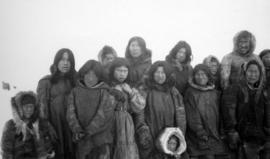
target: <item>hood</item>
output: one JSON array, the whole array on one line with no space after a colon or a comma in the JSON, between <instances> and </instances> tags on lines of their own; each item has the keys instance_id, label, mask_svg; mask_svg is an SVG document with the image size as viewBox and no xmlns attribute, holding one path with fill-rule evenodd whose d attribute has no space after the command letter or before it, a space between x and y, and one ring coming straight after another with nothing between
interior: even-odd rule
<instances>
[{"instance_id":1,"label":"hood","mask_svg":"<svg viewBox=\"0 0 270 159\"><path fill-rule=\"evenodd\" d=\"M215 89L215 85L213 83L212 77L209 69L208 66L207 66L204 64L200 64L196 65L194 69L192 74L192 78L188 78L190 79L188 81L190 86L194 88L202 91L206 91ZM195 81L194 76L195 78L195 74L200 70L201 70L205 73L208 78L208 82L206 86L202 86L198 85L193 81Z\"/></svg>"},{"instance_id":2,"label":"hood","mask_svg":"<svg viewBox=\"0 0 270 159\"><path fill-rule=\"evenodd\" d=\"M30 91L24 91L17 93L13 98L12 96L11 102L13 115L13 119L16 120L23 120L23 113L22 106L21 101L22 103L22 99L25 95L29 95L33 97L34 97L35 101L36 101L35 106L35 111L33 115L33 117L36 117L38 112L38 108L36 107L38 107L36 94L34 92Z\"/></svg>"},{"instance_id":3,"label":"hood","mask_svg":"<svg viewBox=\"0 0 270 159\"><path fill-rule=\"evenodd\" d=\"M246 97L248 97L247 92L248 92L248 88L253 91L256 91L255 96L255 100L256 104L258 102L261 95L263 91L264 83L264 76L263 72L264 68L262 66L258 61L254 60L251 60L245 63L241 66L241 70L240 83L241 87L246 94ZM258 82L256 87L252 86L250 86L247 82L246 78L245 77L245 73L247 69L247 65L248 67L250 63L256 63L259 68L260 72L260 77L259 82Z\"/></svg>"},{"instance_id":4,"label":"hood","mask_svg":"<svg viewBox=\"0 0 270 159\"><path fill-rule=\"evenodd\" d=\"M23 133L23 140L25 140L27 135L28 127L27 129L27 124L29 124L30 123L26 123L23 119L23 111L21 101L22 103L22 99L25 95L29 95L35 98L35 110L33 115L29 122L32 123L34 133L36 134L38 139L39 139L39 134L38 130L39 130L38 122L39 108L38 110L37 98L35 93L31 91L22 91L18 93L13 97L12 96L11 101L13 120L15 124L16 130L16 134Z\"/></svg>"},{"instance_id":5,"label":"hood","mask_svg":"<svg viewBox=\"0 0 270 159\"><path fill-rule=\"evenodd\" d=\"M240 56L251 56L249 55L253 54L254 50L255 50L256 42L255 36L251 33L248 31L244 30L239 32L234 36L233 41L234 46L233 51L234 53ZM250 48L248 52L249 53L244 54L238 53L238 43L241 38L245 37L243 38L249 38L250 42Z\"/></svg>"},{"instance_id":6,"label":"hood","mask_svg":"<svg viewBox=\"0 0 270 159\"><path fill-rule=\"evenodd\" d=\"M253 90L261 90L263 89L264 81L264 76L263 71L264 69L260 63L256 60L252 60L245 62L241 67L241 71L240 80L242 83L247 84L248 87ZM248 86L246 79L245 74L247 70L247 67L251 64L249 63L253 63L257 64L258 68L259 66L260 73L260 77L259 81L257 85L257 87L254 87L256 88L250 86L249 84Z\"/></svg>"},{"instance_id":7,"label":"hood","mask_svg":"<svg viewBox=\"0 0 270 159\"><path fill-rule=\"evenodd\" d=\"M103 58L104 54L108 53L108 52L112 53L116 58L117 56L117 54L115 50L110 46L105 45L99 52L98 55L98 59L101 64L103 64Z\"/></svg>"},{"instance_id":8,"label":"hood","mask_svg":"<svg viewBox=\"0 0 270 159\"><path fill-rule=\"evenodd\" d=\"M218 62L219 65L220 63L217 57L213 56L214 55L210 55L208 56L203 60L203 64L204 64L208 66L209 66L209 64L213 58L215 60Z\"/></svg>"},{"instance_id":9,"label":"hood","mask_svg":"<svg viewBox=\"0 0 270 159\"><path fill-rule=\"evenodd\" d=\"M145 50L147 51L141 54L143 55L141 55L137 58L133 58L130 54L129 52L126 52L125 56L127 60L128 60L131 65L131 66L138 65L146 63L152 63L152 51L148 49Z\"/></svg>"}]
</instances>

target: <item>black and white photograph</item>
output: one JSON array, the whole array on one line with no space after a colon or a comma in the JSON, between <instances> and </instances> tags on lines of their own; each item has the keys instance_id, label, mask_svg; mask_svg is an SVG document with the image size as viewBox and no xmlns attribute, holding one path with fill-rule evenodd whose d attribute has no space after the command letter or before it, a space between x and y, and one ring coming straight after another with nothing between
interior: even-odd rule
<instances>
[{"instance_id":1,"label":"black and white photograph","mask_svg":"<svg viewBox=\"0 0 270 159\"><path fill-rule=\"evenodd\" d=\"M0 144L0 159L270 159L270 0L264 0L62 0L0 0Z\"/></svg>"}]
</instances>

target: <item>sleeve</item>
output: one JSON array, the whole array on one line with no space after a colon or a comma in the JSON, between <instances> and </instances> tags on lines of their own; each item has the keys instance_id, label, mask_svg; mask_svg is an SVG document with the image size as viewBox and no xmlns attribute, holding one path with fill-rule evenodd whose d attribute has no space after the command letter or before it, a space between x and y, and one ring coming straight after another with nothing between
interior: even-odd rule
<instances>
[{"instance_id":1,"label":"sleeve","mask_svg":"<svg viewBox=\"0 0 270 159\"><path fill-rule=\"evenodd\" d=\"M67 111L66 118L67 116L67 121L71 130L73 133L74 134L78 133L83 132L83 130L79 123L79 122L77 118L75 107L74 91L71 91L71 92L68 97Z\"/></svg>"},{"instance_id":2,"label":"sleeve","mask_svg":"<svg viewBox=\"0 0 270 159\"><path fill-rule=\"evenodd\" d=\"M178 126L182 131L185 135L186 129L186 117L185 106L184 104L182 95L178 92L176 88L173 88L172 91L173 96L175 105L175 115L177 128Z\"/></svg>"},{"instance_id":3,"label":"sleeve","mask_svg":"<svg viewBox=\"0 0 270 159\"><path fill-rule=\"evenodd\" d=\"M132 88L132 91L130 95L130 103L133 117L134 121L135 129L136 131L142 127L145 127L146 129L146 125L144 117L144 110L146 103L146 94L144 90L142 89L137 90L139 89Z\"/></svg>"},{"instance_id":4,"label":"sleeve","mask_svg":"<svg viewBox=\"0 0 270 159\"><path fill-rule=\"evenodd\" d=\"M194 97L191 93L190 91L187 91L185 95L184 101L185 105L186 112L187 124L190 130L191 129L199 138L201 137L208 136L208 134L204 128L203 124L203 120L202 122L200 114L196 106L196 105Z\"/></svg>"},{"instance_id":5,"label":"sleeve","mask_svg":"<svg viewBox=\"0 0 270 159\"><path fill-rule=\"evenodd\" d=\"M37 89L37 94L38 102L40 106L40 114L41 118L45 118L46 119L48 118L49 96L50 84L48 80L45 80L43 79L39 81Z\"/></svg>"},{"instance_id":6,"label":"sleeve","mask_svg":"<svg viewBox=\"0 0 270 159\"><path fill-rule=\"evenodd\" d=\"M2 159L13 159L14 155L14 149L15 135L16 131L15 133L15 126L12 120L9 121L5 124L2 136L1 143L2 155Z\"/></svg>"},{"instance_id":7,"label":"sleeve","mask_svg":"<svg viewBox=\"0 0 270 159\"><path fill-rule=\"evenodd\" d=\"M145 100L145 94L142 94L144 93L138 91L136 88L132 88L132 91L130 95L130 103L132 108L138 108L140 111L144 109L146 103Z\"/></svg>"},{"instance_id":8,"label":"sleeve","mask_svg":"<svg viewBox=\"0 0 270 159\"><path fill-rule=\"evenodd\" d=\"M55 131L52 126L49 122L45 120L41 120L40 123L40 130L41 138L37 140L36 141L36 149L38 156L38 157L42 157L46 156L52 152L55 151L56 146L57 142L57 136Z\"/></svg>"},{"instance_id":9,"label":"sleeve","mask_svg":"<svg viewBox=\"0 0 270 159\"><path fill-rule=\"evenodd\" d=\"M270 143L270 100L268 92L265 90L264 93L264 106L265 112L264 110L265 114L264 115L265 119L264 126L265 124L264 128L266 133L268 143L269 141Z\"/></svg>"},{"instance_id":10,"label":"sleeve","mask_svg":"<svg viewBox=\"0 0 270 159\"><path fill-rule=\"evenodd\" d=\"M221 104L221 114L223 118L224 130L225 133L232 132L236 132L235 127L237 123L236 117L236 113L237 99L239 87L236 85L231 85L231 86L224 90L222 95Z\"/></svg>"},{"instance_id":11,"label":"sleeve","mask_svg":"<svg viewBox=\"0 0 270 159\"><path fill-rule=\"evenodd\" d=\"M223 90L227 88L229 85L229 80L231 69L231 62L232 62L230 57L227 55L228 56L224 56L221 62L221 74L220 72L221 80L221 86Z\"/></svg>"},{"instance_id":12,"label":"sleeve","mask_svg":"<svg viewBox=\"0 0 270 159\"><path fill-rule=\"evenodd\" d=\"M116 103L114 97L111 95L110 95L108 91L104 89L101 94L101 102L97 111L97 112L91 122L85 129L86 130L88 135L92 135L97 133L103 131L109 127L112 126L114 119L114 112Z\"/></svg>"}]
</instances>

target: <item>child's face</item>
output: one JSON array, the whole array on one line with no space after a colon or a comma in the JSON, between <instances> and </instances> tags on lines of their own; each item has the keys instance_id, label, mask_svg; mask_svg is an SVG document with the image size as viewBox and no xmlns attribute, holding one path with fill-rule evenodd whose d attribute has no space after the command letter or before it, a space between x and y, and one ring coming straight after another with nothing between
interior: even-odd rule
<instances>
[{"instance_id":1,"label":"child's face","mask_svg":"<svg viewBox=\"0 0 270 159\"><path fill-rule=\"evenodd\" d=\"M215 75L217 73L218 69L218 63L216 62L209 62L209 68L212 75Z\"/></svg>"},{"instance_id":2,"label":"child's face","mask_svg":"<svg viewBox=\"0 0 270 159\"><path fill-rule=\"evenodd\" d=\"M30 119L34 112L34 104L26 104L22 106L23 114L26 119Z\"/></svg>"},{"instance_id":3,"label":"child's face","mask_svg":"<svg viewBox=\"0 0 270 159\"><path fill-rule=\"evenodd\" d=\"M68 53L64 53L61 59L58 63L58 67L57 65L59 71L62 73L66 73L70 71L71 63L70 64Z\"/></svg>"},{"instance_id":4,"label":"child's face","mask_svg":"<svg viewBox=\"0 0 270 159\"><path fill-rule=\"evenodd\" d=\"M168 142L168 145L167 146L169 150L173 152L177 150L177 139L175 137L171 138Z\"/></svg>"},{"instance_id":5,"label":"child's face","mask_svg":"<svg viewBox=\"0 0 270 159\"><path fill-rule=\"evenodd\" d=\"M154 78L155 82L161 85L166 81L166 75L164 71L164 68L162 67L157 67L156 71L154 73Z\"/></svg>"},{"instance_id":6,"label":"child's face","mask_svg":"<svg viewBox=\"0 0 270 159\"><path fill-rule=\"evenodd\" d=\"M258 66L254 64L253 64L249 65L249 66L246 72L246 78L248 83L253 84L254 84L258 81L259 81L260 76L260 72Z\"/></svg>"},{"instance_id":7,"label":"child's face","mask_svg":"<svg viewBox=\"0 0 270 159\"><path fill-rule=\"evenodd\" d=\"M201 86L206 86L208 82L209 79L208 78L205 72L201 70L200 70L196 72L194 77L195 79L195 83Z\"/></svg>"},{"instance_id":8,"label":"child's face","mask_svg":"<svg viewBox=\"0 0 270 159\"><path fill-rule=\"evenodd\" d=\"M125 66L121 66L116 68L115 67L114 73L114 77L117 81L121 82L121 83L125 81L128 75L128 71L129 71L127 67Z\"/></svg>"},{"instance_id":9,"label":"child's face","mask_svg":"<svg viewBox=\"0 0 270 159\"><path fill-rule=\"evenodd\" d=\"M176 59L181 63L185 61L186 57L186 49L184 48L180 48L176 54Z\"/></svg>"},{"instance_id":10,"label":"child's face","mask_svg":"<svg viewBox=\"0 0 270 159\"><path fill-rule=\"evenodd\" d=\"M268 53L262 57L262 60L264 64L264 66L269 67L270 67L270 53Z\"/></svg>"},{"instance_id":11,"label":"child's face","mask_svg":"<svg viewBox=\"0 0 270 159\"><path fill-rule=\"evenodd\" d=\"M107 66L109 63L110 65L111 61L112 63L115 58L115 57L113 53L110 53L106 54L104 58L102 64L103 62L103 65Z\"/></svg>"},{"instance_id":12,"label":"child's face","mask_svg":"<svg viewBox=\"0 0 270 159\"><path fill-rule=\"evenodd\" d=\"M90 70L87 74L85 74L84 78L84 82L86 86L90 88L94 86L98 83L98 79L99 80L94 71Z\"/></svg>"},{"instance_id":13,"label":"child's face","mask_svg":"<svg viewBox=\"0 0 270 159\"><path fill-rule=\"evenodd\" d=\"M138 42L139 41L134 40L136 41L133 41L131 42L129 47L130 53L133 58L135 58L139 57L142 53L141 47L140 46Z\"/></svg>"}]
</instances>

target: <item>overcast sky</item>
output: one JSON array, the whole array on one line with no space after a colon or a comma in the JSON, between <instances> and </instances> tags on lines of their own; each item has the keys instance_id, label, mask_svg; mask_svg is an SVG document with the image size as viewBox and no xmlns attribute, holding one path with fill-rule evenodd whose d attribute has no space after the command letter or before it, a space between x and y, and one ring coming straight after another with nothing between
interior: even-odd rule
<instances>
[{"instance_id":1,"label":"overcast sky","mask_svg":"<svg viewBox=\"0 0 270 159\"><path fill-rule=\"evenodd\" d=\"M180 40L185 40L191 45L194 57L192 65L199 63L209 54L215 55L220 59L233 49L232 38L238 31L246 29L250 31L256 36L257 44L255 51L256 55L265 48L270 48L270 0L264 0L155 0L47 0L0 0L0 81L5 81L9 82L13 85L17 86L17 90L8 91L0 90L0 102L1 106L0 119L0 130L3 126L3 123L9 118L11 113L9 101L11 96L19 90L35 90L39 79L43 76L49 73L49 67L52 63L55 54L59 49L64 47L69 48L75 53L76 67L78 69L82 66L84 62L90 59L97 59L97 53L105 44L113 46L120 56L124 56L124 52L128 41L132 36L140 36L144 38L148 48L152 50L153 54L153 61L158 60L163 60L173 46Z\"/></svg>"}]
</instances>

